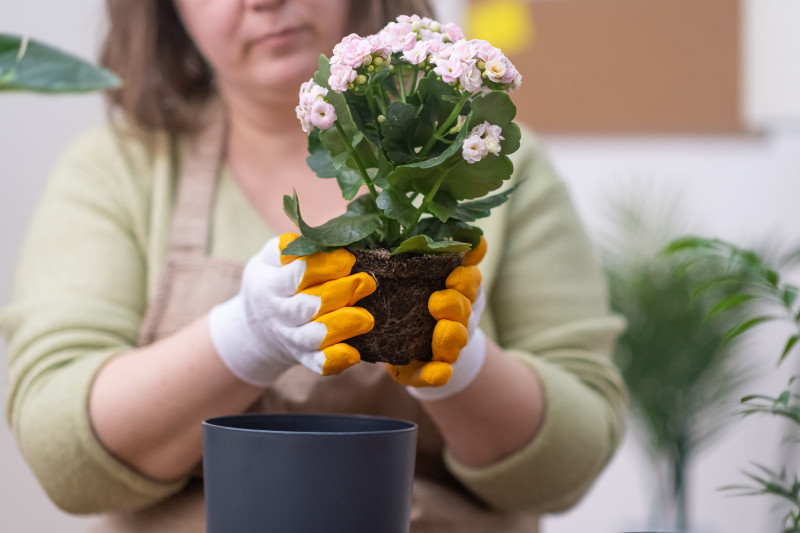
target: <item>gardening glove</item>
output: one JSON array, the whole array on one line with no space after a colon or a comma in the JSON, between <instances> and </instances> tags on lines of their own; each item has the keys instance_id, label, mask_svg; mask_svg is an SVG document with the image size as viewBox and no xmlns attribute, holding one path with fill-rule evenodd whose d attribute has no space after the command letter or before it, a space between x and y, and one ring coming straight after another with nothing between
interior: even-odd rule
<instances>
[{"instance_id":1,"label":"gardening glove","mask_svg":"<svg viewBox=\"0 0 800 533\"><path fill-rule=\"evenodd\" d=\"M477 265L486 253L486 240L482 236L480 245L465 255L462 265L453 270L446 280L447 289L435 292L430 296L428 305L430 314L437 320L432 339L433 358L430 362L414 361L407 365L387 365L387 369L396 381L407 386L411 395L423 400L436 400L445 398L462 390L473 381L482 367L485 356L485 336L478 326L485 304L485 297L481 285L482 277Z\"/></svg>"},{"instance_id":2,"label":"gardening glove","mask_svg":"<svg viewBox=\"0 0 800 533\"><path fill-rule=\"evenodd\" d=\"M281 252L298 235L284 234L271 240L246 264L240 291L236 296L212 309L208 318L212 342L224 363L241 380L260 387L269 385L291 366L300 363L318 374L326 375L337 374L360 361L358 350L342 341L372 330L375 320L367 310L352 305L376 290L375 280L367 273L350 274L356 256L343 248L328 253L318 252L304 257L282 256Z\"/></svg>"}]
</instances>

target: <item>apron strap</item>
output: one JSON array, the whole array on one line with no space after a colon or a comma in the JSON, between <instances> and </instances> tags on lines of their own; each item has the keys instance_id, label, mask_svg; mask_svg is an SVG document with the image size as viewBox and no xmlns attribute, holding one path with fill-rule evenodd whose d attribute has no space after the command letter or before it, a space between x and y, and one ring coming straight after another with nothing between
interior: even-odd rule
<instances>
[{"instance_id":1,"label":"apron strap","mask_svg":"<svg viewBox=\"0 0 800 533\"><path fill-rule=\"evenodd\" d=\"M219 171L225 154L227 122L221 102L215 101L204 109L200 130L191 137L181 159L181 166L176 205L173 221L169 247L169 255L178 255L205 256L209 245L209 232L214 195Z\"/></svg>"}]
</instances>

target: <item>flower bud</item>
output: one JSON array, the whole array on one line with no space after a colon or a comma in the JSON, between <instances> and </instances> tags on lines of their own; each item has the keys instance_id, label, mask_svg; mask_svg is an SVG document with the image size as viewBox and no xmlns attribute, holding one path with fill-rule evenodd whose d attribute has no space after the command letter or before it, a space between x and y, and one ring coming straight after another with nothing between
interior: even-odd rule
<instances>
[{"instance_id":1,"label":"flower bud","mask_svg":"<svg viewBox=\"0 0 800 533\"><path fill-rule=\"evenodd\" d=\"M355 85L364 85L367 81L367 77L363 74L359 74L354 81Z\"/></svg>"},{"instance_id":2,"label":"flower bud","mask_svg":"<svg viewBox=\"0 0 800 533\"><path fill-rule=\"evenodd\" d=\"M385 121L386 117L383 115L378 115L377 118L378 123L381 124Z\"/></svg>"}]
</instances>

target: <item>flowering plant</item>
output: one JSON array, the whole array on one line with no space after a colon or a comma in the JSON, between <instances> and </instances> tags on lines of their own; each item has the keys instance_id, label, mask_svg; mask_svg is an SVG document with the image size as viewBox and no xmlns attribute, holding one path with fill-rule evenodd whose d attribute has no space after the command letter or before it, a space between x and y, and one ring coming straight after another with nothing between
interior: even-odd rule
<instances>
[{"instance_id":1,"label":"flowering plant","mask_svg":"<svg viewBox=\"0 0 800 533\"><path fill-rule=\"evenodd\" d=\"M519 148L520 129L513 121L516 109L507 93L520 86L521 76L501 51L484 40L467 40L458 26L416 16L401 16L374 35L363 37L351 33L335 46L331 58L321 55L316 75L301 86L297 115L303 130L309 134L309 166L320 178L336 178L344 198L350 202L345 213L315 228L303 222L297 193L284 197L284 210L303 234L284 250L285 254L299 256L339 247L353 249L389 248L393 254L404 252L427 253L453 253L465 251L478 244L482 230L470 224L507 200L513 188L487 197L510 177L514 167L508 156Z\"/></svg>"}]
</instances>

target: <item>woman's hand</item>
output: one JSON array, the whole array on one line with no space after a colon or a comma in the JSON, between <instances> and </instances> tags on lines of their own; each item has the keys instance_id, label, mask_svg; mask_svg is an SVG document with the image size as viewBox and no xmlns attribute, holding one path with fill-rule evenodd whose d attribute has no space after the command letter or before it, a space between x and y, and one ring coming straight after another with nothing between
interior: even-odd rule
<instances>
[{"instance_id":1,"label":"woman's hand","mask_svg":"<svg viewBox=\"0 0 800 533\"><path fill-rule=\"evenodd\" d=\"M291 233L271 239L248 263L244 272L241 291L237 296L215 307L209 315L209 325L212 341L223 362L239 379L256 386L267 386L291 366L300 363L320 375L338 374L361 360L357 350L343 341L371 330L375 324L372 315L362 307L353 307L356 302L375 291L376 281L367 273L350 274L356 256L343 248L328 253L320 252L301 258L281 255L281 251L298 236Z\"/></svg>"}]
</instances>

